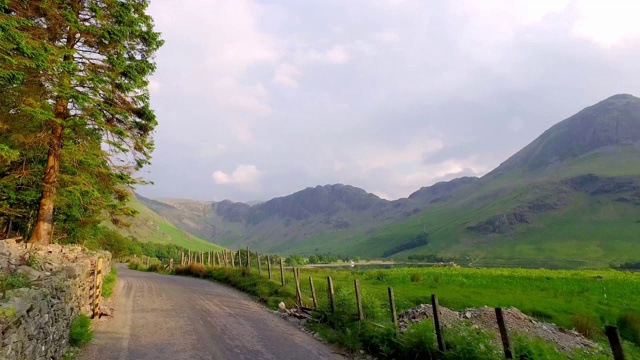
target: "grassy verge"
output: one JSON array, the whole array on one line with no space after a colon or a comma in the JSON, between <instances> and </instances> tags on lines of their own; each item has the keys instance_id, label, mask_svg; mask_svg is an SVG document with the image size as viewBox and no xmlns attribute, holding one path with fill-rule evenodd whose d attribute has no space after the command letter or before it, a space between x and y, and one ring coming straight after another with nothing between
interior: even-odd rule
<instances>
[{"instance_id":1,"label":"grassy verge","mask_svg":"<svg viewBox=\"0 0 640 360\"><path fill-rule=\"evenodd\" d=\"M112 265L110 272L104 277L102 287L102 297L107 298L109 298L113 293L117 278L117 269L113 266Z\"/></svg>"},{"instance_id":2,"label":"grassy verge","mask_svg":"<svg viewBox=\"0 0 640 360\"><path fill-rule=\"evenodd\" d=\"M310 322L308 326L327 340L354 352L363 351L384 357L438 359L498 359L503 357L500 346L488 340L490 335L467 324L447 329L446 338L447 349L446 356L438 352L435 344L433 326L429 323L415 324L397 338L389 320L390 316L387 300L387 286L393 286L398 310L402 311L423 303L430 303L430 293L437 293L443 306L458 310L486 305L493 307L514 306L541 320L580 330L603 344L604 352L590 354L578 353L569 355L560 353L551 345L523 334L513 333L514 352L519 356L526 355L528 359L594 359L607 358L607 345L602 334L605 324L616 324L620 326L629 358L640 358L640 348L631 342L637 342L640 307L634 295L640 290L640 275L607 270L601 271L565 271L497 269L411 268L361 271L303 268L301 276L303 302L308 306L311 302L308 277L312 276L319 301L319 308L315 315L317 322ZM219 281L251 294L274 309L280 301L292 308L296 301L293 273L290 269L285 272L285 287L279 284L279 273L274 272L272 280L267 279L265 270L260 277L255 269L251 271L191 264L183 267L177 266L174 273ZM353 279L359 279L362 287L365 322L357 321ZM327 298L326 276L331 276L335 283L336 312L331 315Z\"/></svg>"}]
</instances>

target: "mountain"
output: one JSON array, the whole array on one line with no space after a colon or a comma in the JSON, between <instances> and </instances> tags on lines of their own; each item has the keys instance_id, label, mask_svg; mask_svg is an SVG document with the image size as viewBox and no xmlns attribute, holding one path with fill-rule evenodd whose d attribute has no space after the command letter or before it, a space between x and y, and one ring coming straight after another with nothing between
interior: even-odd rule
<instances>
[{"instance_id":1,"label":"mountain","mask_svg":"<svg viewBox=\"0 0 640 360\"><path fill-rule=\"evenodd\" d=\"M138 212L138 215L128 220L131 226L123 228L116 228L111 225L105 223L105 225L117 231L126 236L132 236L142 242L151 242L172 244L184 247L188 249L199 251L203 251L222 250L221 246L202 239L175 226L152 210L142 202L138 200L138 195L131 197L129 205ZM171 205L145 198L146 201L152 202L157 206L172 209Z\"/></svg>"},{"instance_id":2,"label":"mountain","mask_svg":"<svg viewBox=\"0 0 640 360\"><path fill-rule=\"evenodd\" d=\"M388 201L351 186L338 184L314 187L254 205L231 202L155 202L148 200L145 204L182 229L230 247L250 246L258 250L283 253L331 252L348 256L402 258L411 255L438 256L470 260L477 264L513 264L553 266L563 261L573 267L605 266L610 261L637 260L640 229L640 99L629 95L616 95L583 110L550 128L532 142L482 178L459 178L420 189L405 199Z\"/></svg>"}]
</instances>

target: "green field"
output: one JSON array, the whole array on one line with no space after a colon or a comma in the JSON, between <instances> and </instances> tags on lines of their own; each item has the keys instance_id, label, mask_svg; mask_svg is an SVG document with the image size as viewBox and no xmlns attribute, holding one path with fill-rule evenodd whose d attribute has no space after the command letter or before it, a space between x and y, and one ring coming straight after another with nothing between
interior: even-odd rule
<instances>
[{"instance_id":1,"label":"green field","mask_svg":"<svg viewBox=\"0 0 640 360\"><path fill-rule=\"evenodd\" d=\"M430 294L437 293L441 305L456 310L479 306L500 307L515 307L527 314L569 329L573 327L574 317L585 316L599 324L603 330L606 324L615 324L619 316L629 311L640 315L640 301L636 298L640 291L640 273L622 272L611 270L594 271L590 270L573 271L565 270L497 269L447 268L408 268L369 270L368 271L301 268L302 290L306 298L310 298L308 277L312 275L321 304L326 302L327 276L332 276L336 290L343 288L352 291L354 279L359 279L364 292L383 303L387 303L387 287L393 286L398 310L402 311L420 304L430 303ZM289 270L286 275L288 286L293 287L293 276Z\"/></svg>"},{"instance_id":2,"label":"green field","mask_svg":"<svg viewBox=\"0 0 640 360\"><path fill-rule=\"evenodd\" d=\"M627 358L640 360L640 302L636 300L640 289L640 273L605 270L563 270L440 268L404 268L368 270L301 267L300 282L304 306L312 306L309 277L313 278L320 309L329 314L327 276L333 279L336 297L336 316L320 316L320 325L312 325L325 339L355 351L364 350L384 357L391 354L397 358L413 358L426 342L432 341L433 327L415 328L423 333L406 332L398 341L394 340L390 317L387 288L391 286L394 290L398 313L421 304L430 304L431 294L438 294L440 305L457 311L475 307L515 307L540 321L557 324L561 328L590 332L589 337L603 346L603 352L570 356L557 353L550 344L534 340L523 340L514 328L512 332L516 342L534 348L539 345L548 349L528 359L607 359L606 350L609 346L603 332L606 325L617 325L622 335ZM256 296L274 309L281 300L290 308L295 307L296 297L295 283L292 268L285 268L285 287L280 286L279 266L273 265L272 280L267 279L267 267L263 257L261 277L257 273L255 256L251 255L253 267L250 271L218 267L206 267L197 264L176 268L176 274L198 276L229 284ZM456 347L467 346L477 347L483 336L474 332L464 335L452 333L461 329L451 328L448 335L454 350L442 359L501 358L498 346L494 343L489 344L495 351L486 358L476 354L458 357L454 354ZM354 279L359 279L362 290L365 323L359 323L355 316ZM418 336L418 343L408 343L414 336Z\"/></svg>"}]
</instances>

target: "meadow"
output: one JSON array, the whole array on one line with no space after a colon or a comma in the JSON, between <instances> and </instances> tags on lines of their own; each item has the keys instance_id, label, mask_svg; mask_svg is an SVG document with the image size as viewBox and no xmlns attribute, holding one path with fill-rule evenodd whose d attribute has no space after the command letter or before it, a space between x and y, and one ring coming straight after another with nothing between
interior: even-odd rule
<instances>
[{"instance_id":1,"label":"meadow","mask_svg":"<svg viewBox=\"0 0 640 360\"><path fill-rule=\"evenodd\" d=\"M538 320L555 324L566 329L576 329L608 348L604 332L605 325L619 325L624 340L628 359L640 358L640 302L636 296L640 291L640 273L605 270L548 270L492 268L486 269L439 267L355 270L301 267L300 282L304 306L312 307L309 277L312 277L318 300L319 316L322 325L310 325L326 339L354 351L363 350L379 355L392 354L402 359L402 348L409 345L408 354L414 354L419 341L410 347L411 339L407 338L400 342L388 340L392 337L387 288L393 286L398 313L421 304L429 304L431 294L437 294L441 306L456 310L482 306L497 307L515 307ZM278 303L283 302L290 308L296 304L295 283L292 268L284 268L286 286L281 286L279 265L272 265L272 280L267 280L267 264L262 261L262 273L258 276L254 257L251 270L204 266L199 264L176 268L175 274L197 276L229 284L256 296L271 308L276 308ZM359 324L355 318L354 279L359 279L362 288L365 316L370 326ZM339 317L329 314L327 276L333 278ZM551 358L549 353L529 358ZM403 334L403 338L415 333L416 329ZM423 333L433 333L426 324ZM483 337L473 332L480 337L472 341L481 342Z\"/></svg>"}]
</instances>

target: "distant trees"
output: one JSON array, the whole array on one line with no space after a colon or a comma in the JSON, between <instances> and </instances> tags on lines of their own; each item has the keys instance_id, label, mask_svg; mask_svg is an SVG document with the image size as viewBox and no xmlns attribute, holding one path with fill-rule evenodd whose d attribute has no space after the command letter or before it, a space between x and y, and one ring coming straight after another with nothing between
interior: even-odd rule
<instances>
[{"instance_id":1,"label":"distant trees","mask_svg":"<svg viewBox=\"0 0 640 360\"><path fill-rule=\"evenodd\" d=\"M383 253L383 257L387 257L403 251L415 248L423 245L427 245L429 242L429 233L421 233L416 236L411 240L407 242L401 244L389 249Z\"/></svg>"},{"instance_id":2,"label":"distant trees","mask_svg":"<svg viewBox=\"0 0 640 360\"><path fill-rule=\"evenodd\" d=\"M309 264L326 264L333 263L338 261L338 257L334 255L328 254L313 254L309 256L308 260Z\"/></svg>"},{"instance_id":3,"label":"distant trees","mask_svg":"<svg viewBox=\"0 0 640 360\"><path fill-rule=\"evenodd\" d=\"M155 69L153 55L162 44L159 34L153 30L153 19L146 14L148 0L76 0L54 1L24 0L0 0L0 176L0 220L25 234L31 232L29 242L45 244L50 243L54 228L54 215L63 237L80 237L105 216L117 224L119 216L133 213L124 205L129 195L128 186L144 182L133 173L149 162L153 143L151 135L156 125L155 115L149 106L148 77Z\"/></svg>"}]
</instances>

